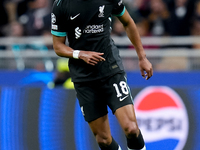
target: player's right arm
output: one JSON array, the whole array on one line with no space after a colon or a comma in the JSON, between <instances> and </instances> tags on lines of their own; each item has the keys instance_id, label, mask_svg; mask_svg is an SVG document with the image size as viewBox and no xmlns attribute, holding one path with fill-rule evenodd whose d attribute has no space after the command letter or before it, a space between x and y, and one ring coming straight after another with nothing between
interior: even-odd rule
<instances>
[{"instance_id":1,"label":"player's right arm","mask_svg":"<svg viewBox=\"0 0 200 150\"><path fill-rule=\"evenodd\" d=\"M73 58L74 49L73 49L65 44L66 38L66 36L62 37L63 36L59 36L53 35L53 44L54 50L57 55L61 57ZM96 65L97 63L101 61L106 61L104 60L106 59L101 56L105 53L91 52L93 51L86 51L80 50L79 54L78 55L78 59L82 59L84 61L88 64L92 65Z\"/></svg>"},{"instance_id":2,"label":"player's right arm","mask_svg":"<svg viewBox=\"0 0 200 150\"><path fill-rule=\"evenodd\" d=\"M100 61L104 61L106 60L102 57L103 53L91 52L91 51L75 50L65 44L67 33L67 24L68 26L67 17L66 19L67 14L64 13L63 9L62 5L63 6L62 2L67 2L65 1L55 1L53 7L51 15L52 23L52 27L51 32L53 36L53 44L54 50L57 55L61 57L74 58L73 55L76 51L76 59L81 59L86 62L86 63L91 65L95 65ZM67 4L64 5L67 7Z\"/></svg>"}]
</instances>

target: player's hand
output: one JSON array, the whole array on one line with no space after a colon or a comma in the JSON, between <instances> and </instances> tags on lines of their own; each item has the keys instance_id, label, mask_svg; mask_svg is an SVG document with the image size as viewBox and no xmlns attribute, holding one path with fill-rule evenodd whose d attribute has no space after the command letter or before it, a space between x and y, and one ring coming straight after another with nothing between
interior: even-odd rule
<instances>
[{"instance_id":1,"label":"player's hand","mask_svg":"<svg viewBox=\"0 0 200 150\"><path fill-rule=\"evenodd\" d=\"M142 77L146 79L147 81L153 74L153 70L152 65L148 60L146 57L144 58L139 60L139 65Z\"/></svg>"},{"instance_id":2,"label":"player's hand","mask_svg":"<svg viewBox=\"0 0 200 150\"><path fill-rule=\"evenodd\" d=\"M103 53L101 53L89 51L80 51L79 55L79 59L85 60L84 61L88 64L93 65L93 66L97 64L98 62L105 61L105 58L101 57L105 54Z\"/></svg>"}]
</instances>

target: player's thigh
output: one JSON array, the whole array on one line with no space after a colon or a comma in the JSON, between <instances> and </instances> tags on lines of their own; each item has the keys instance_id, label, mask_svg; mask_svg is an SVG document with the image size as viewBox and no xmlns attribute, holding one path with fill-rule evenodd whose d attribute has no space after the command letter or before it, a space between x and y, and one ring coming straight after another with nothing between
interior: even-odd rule
<instances>
[{"instance_id":1,"label":"player's thigh","mask_svg":"<svg viewBox=\"0 0 200 150\"><path fill-rule=\"evenodd\" d=\"M116 118L118 119L119 123L125 132L129 132L127 130L131 129L138 130L139 130L138 127L135 114L134 106L131 104L127 105L126 105L117 109L114 114L115 114Z\"/></svg>"},{"instance_id":2,"label":"player's thigh","mask_svg":"<svg viewBox=\"0 0 200 150\"><path fill-rule=\"evenodd\" d=\"M91 122L89 122L89 125L93 133L96 137L97 138L110 139L111 141L111 133L108 119L108 115L105 115Z\"/></svg>"}]
</instances>

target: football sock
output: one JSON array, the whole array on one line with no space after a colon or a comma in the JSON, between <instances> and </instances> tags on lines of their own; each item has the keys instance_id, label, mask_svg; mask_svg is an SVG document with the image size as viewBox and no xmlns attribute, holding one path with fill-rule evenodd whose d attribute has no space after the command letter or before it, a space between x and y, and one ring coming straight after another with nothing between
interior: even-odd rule
<instances>
[{"instance_id":1,"label":"football sock","mask_svg":"<svg viewBox=\"0 0 200 150\"><path fill-rule=\"evenodd\" d=\"M127 145L130 150L141 150L142 149L143 150L143 148L145 148L144 150L145 150L146 149L145 146L144 140L142 135L141 132L140 132L138 136L139 137L134 137L134 136L130 138L127 138Z\"/></svg>"},{"instance_id":2,"label":"football sock","mask_svg":"<svg viewBox=\"0 0 200 150\"><path fill-rule=\"evenodd\" d=\"M141 149L129 149L128 147L128 150L146 150L146 146L145 146Z\"/></svg>"},{"instance_id":3,"label":"football sock","mask_svg":"<svg viewBox=\"0 0 200 150\"><path fill-rule=\"evenodd\" d=\"M120 146L118 145L116 141L112 138L112 141L110 145L106 147L101 147L101 150L121 150Z\"/></svg>"}]
</instances>

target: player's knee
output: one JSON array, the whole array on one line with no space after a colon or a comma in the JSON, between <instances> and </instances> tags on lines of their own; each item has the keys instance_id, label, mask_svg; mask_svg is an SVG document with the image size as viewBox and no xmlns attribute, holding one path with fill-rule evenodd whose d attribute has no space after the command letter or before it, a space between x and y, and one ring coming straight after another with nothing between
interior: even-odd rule
<instances>
[{"instance_id":1,"label":"player's knee","mask_svg":"<svg viewBox=\"0 0 200 150\"><path fill-rule=\"evenodd\" d=\"M139 132L139 129L136 122L132 122L127 124L126 125L124 129L126 136L129 137L137 136Z\"/></svg>"},{"instance_id":2,"label":"player's knee","mask_svg":"<svg viewBox=\"0 0 200 150\"><path fill-rule=\"evenodd\" d=\"M99 146L102 147L106 147L111 144L112 140L112 137L105 135L96 135L96 140Z\"/></svg>"}]
</instances>

